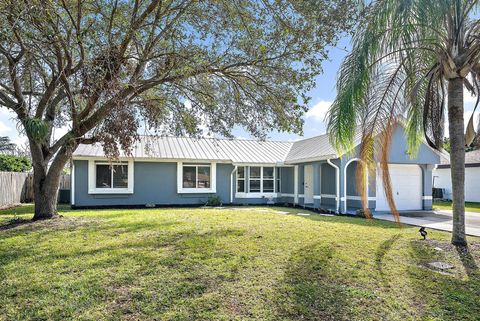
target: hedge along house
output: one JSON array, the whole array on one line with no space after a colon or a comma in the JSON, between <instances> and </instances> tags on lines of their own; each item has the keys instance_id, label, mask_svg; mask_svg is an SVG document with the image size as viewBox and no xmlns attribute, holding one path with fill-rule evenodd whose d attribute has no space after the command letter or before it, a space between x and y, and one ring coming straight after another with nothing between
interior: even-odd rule
<instances>
[{"instance_id":1,"label":"hedge along house","mask_svg":"<svg viewBox=\"0 0 480 321\"><path fill-rule=\"evenodd\" d=\"M224 204L289 204L318 209L328 209L340 212L352 212L361 207L360 197L356 189L356 169L358 162L358 145L353 153L340 156L330 144L328 134L294 142L290 142L173 137L161 137L143 136L133 150L132 157L121 156L118 161L111 163L104 156L102 147L98 145L80 145L73 155L71 203L73 207L99 207L164 205L195 205L205 204L209 195L218 195ZM389 165L394 197L399 210L429 210L432 206L432 169L440 160L440 154L423 143L416 157L412 158L408 155L404 128L396 126L391 147ZM369 175L368 184L369 208L375 211L389 211L378 169L375 175Z\"/></svg>"}]
</instances>

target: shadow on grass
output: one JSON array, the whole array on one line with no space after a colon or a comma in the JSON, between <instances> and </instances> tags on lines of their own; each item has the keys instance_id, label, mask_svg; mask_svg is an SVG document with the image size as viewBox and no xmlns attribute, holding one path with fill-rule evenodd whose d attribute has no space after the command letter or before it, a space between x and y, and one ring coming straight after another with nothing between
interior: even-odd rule
<instances>
[{"instance_id":1,"label":"shadow on grass","mask_svg":"<svg viewBox=\"0 0 480 321\"><path fill-rule=\"evenodd\" d=\"M373 226L388 229L399 229L412 227L404 224L400 224L393 222L384 220L374 219L368 219L351 215L345 215L323 216L317 212L312 211L305 209L300 212L311 213L311 216L298 216L304 219L316 221L321 221L327 223L338 223L369 227Z\"/></svg>"},{"instance_id":2,"label":"shadow on grass","mask_svg":"<svg viewBox=\"0 0 480 321\"><path fill-rule=\"evenodd\" d=\"M299 250L291 256L286 268L284 279L279 283L278 294L276 301L278 313L278 319L297 320L349 320L349 296L348 287L341 283L341 278L332 278L332 271L337 268L332 261L335 255L335 250L333 246L321 244L313 244Z\"/></svg>"},{"instance_id":3,"label":"shadow on grass","mask_svg":"<svg viewBox=\"0 0 480 321\"><path fill-rule=\"evenodd\" d=\"M1 209L0 212L0 216L5 215L33 215L34 211L34 204L24 204L10 208L6 209ZM59 213L70 212L74 211L69 205L63 204L59 204L57 208Z\"/></svg>"},{"instance_id":4,"label":"shadow on grass","mask_svg":"<svg viewBox=\"0 0 480 321\"><path fill-rule=\"evenodd\" d=\"M474 258L468 249L457 249L452 245L446 242L443 245L443 251L436 250L426 242L418 241L414 241L410 242L412 256L417 264L417 267L412 267L409 271L411 282L416 288L419 298L425 304L422 308L423 319L453 320L477 320L480 315L480 307L479 303L480 291L480 278L478 272L478 268ZM447 260L449 256L455 258L455 254L458 255L458 260L461 261L462 266L457 266L453 269L446 272L431 270L426 263ZM467 275L463 275L461 269L463 267Z\"/></svg>"},{"instance_id":5,"label":"shadow on grass","mask_svg":"<svg viewBox=\"0 0 480 321\"><path fill-rule=\"evenodd\" d=\"M471 277L476 277L478 273L478 267L474 258L468 246L455 246L456 250L468 276Z\"/></svg>"},{"instance_id":6,"label":"shadow on grass","mask_svg":"<svg viewBox=\"0 0 480 321\"><path fill-rule=\"evenodd\" d=\"M383 281L387 281L385 279L385 274L383 270L384 262L384 258L388 253L391 249L395 242L401 238L402 236L399 234L397 234L382 242L375 253L375 260L376 268L378 271Z\"/></svg>"},{"instance_id":7,"label":"shadow on grass","mask_svg":"<svg viewBox=\"0 0 480 321\"><path fill-rule=\"evenodd\" d=\"M91 309L96 310L101 306L105 317L116 319L146 319L177 320L221 319L217 315L221 309L222 298L217 291L227 282L232 282L237 279L238 271L249 259L224 249L220 244L226 238L243 236L244 231L237 229L217 229L200 231L192 229L168 230L173 226L171 222L153 224L145 222L107 224L101 220L86 228L80 228L65 236L66 229L48 231L42 229L31 235L33 241L18 246L14 243L0 247L0 280L7 280L14 275L24 275L29 268L40 269L34 279L41 280L42 290L34 289L35 285L27 280L5 283L4 293L11 293L9 307L4 310L0 307L0 314L15 311L24 316L34 316L40 319L82 319ZM36 302L23 306L33 290L36 294ZM71 247L62 245L62 239L72 243ZM4 315L8 319L16 319L13 315ZM58 293L61 293L62 301L58 301Z\"/></svg>"}]
</instances>

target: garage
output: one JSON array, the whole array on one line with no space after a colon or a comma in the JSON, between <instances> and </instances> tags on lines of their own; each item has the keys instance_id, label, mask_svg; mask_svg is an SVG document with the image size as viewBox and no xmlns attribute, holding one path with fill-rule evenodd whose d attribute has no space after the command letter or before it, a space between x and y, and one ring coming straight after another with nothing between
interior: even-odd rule
<instances>
[{"instance_id":1,"label":"garage","mask_svg":"<svg viewBox=\"0 0 480 321\"><path fill-rule=\"evenodd\" d=\"M419 210L423 209L422 194L423 196L422 189L423 184L421 168L417 165L395 164L388 164L391 180L393 196L398 210ZM389 211L390 209L387 202L383 185L380 168L377 168L376 211Z\"/></svg>"}]
</instances>

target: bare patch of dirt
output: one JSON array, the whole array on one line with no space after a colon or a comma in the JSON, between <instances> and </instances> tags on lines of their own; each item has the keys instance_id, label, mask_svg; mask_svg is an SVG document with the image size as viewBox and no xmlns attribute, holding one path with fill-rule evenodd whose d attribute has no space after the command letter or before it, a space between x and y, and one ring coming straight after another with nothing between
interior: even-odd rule
<instances>
[{"instance_id":1,"label":"bare patch of dirt","mask_svg":"<svg viewBox=\"0 0 480 321\"><path fill-rule=\"evenodd\" d=\"M52 230L73 230L80 227L88 226L93 224L98 223L99 219L95 219L83 217L67 217L60 215L48 220L44 220L34 221L30 219L16 218L10 220L0 225L0 231L7 231L7 230L19 232L24 232L39 231L47 229Z\"/></svg>"}]
</instances>

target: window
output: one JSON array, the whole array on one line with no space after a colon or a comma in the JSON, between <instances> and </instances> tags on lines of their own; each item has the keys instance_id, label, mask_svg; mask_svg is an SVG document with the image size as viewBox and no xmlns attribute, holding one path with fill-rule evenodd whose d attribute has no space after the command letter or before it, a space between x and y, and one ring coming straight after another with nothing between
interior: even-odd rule
<instances>
[{"instance_id":1,"label":"window","mask_svg":"<svg viewBox=\"0 0 480 321\"><path fill-rule=\"evenodd\" d=\"M245 192L245 167L242 166L237 168L237 192Z\"/></svg>"},{"instance_id":2,"label":"window","mask_svg":"<svg viewBox=\"0 0 480 321\"><path fill-rule=\"evenodd\" d=\"M93 161L89 161L89 174L88 178L89 182L89 194L103 193L107 194L122 193L133 193L133 161L115 163L111 164L103 161Z\"/></svg>"},{"instance_id":3,"label":"window","mask_svg":"<svg viewBox=\"0 0 480 321\"><path fill-rule=\"evenodd\" d=\"M198 167L197 168L197 188L210 188L210 166L200 166Z\"/></svg>"},{"instance_id":4,"label":"window","mask_svg":"<svg viewBox=\"0 0 480 321\"><path fill-rule=\"evenodd\" d=\"M278 167L276 169L276 191L277 193L281 193L281 169L282 168Z\"/></svg>"},{"instance_id":5,"label":"window","mask_svg":"<svg viewBox=\"0 0 480 321\"><path fill-rule=\"evenodd\" d=\"M128 165L126 164L117 165L101 164L96 164L96 188L128 188Z\"/></svg>"},{"instance_id":6,"label":"window","mask_svg":"<svg viewBox=\"0 0 480 321\"><path fill-rule=\"evenodd\" d=\"M214 184L215 180L215 164L184 164L180 162L178 164L178 193L204 193L206 192L211 193L215 193L215 188Z\"/></svg>"},{"instance_id":7,"label":"window","mask_svg":"<svg viewBox=\"0 0 480 321\"><path fill-rule=\"evenodd\" d=\"M197 167L191 166L184 166L183 169L183 188L196 188L196 173Z\"/></svg>"},{"instance_id":8,"label":"window","mask_svg":"<svg viewBox=\"0 0 480 321\"><path fill-rule=\"evenodd\" d=\"M249 167L249 192L261 192L261 167Z\"/></svg>"},{"instance_id":9,"label":"window","mask_svg":"<svg viewBox=\"0 0 480 321\"><path fill-rule=\"evenodd\" d=\"M107 164L96 164L96 188L128 188L128 165L113 165L111 166Z\"/></svg>"},{"instance_id":10,"label":"window","mask_svg":"<svg viewBox=\"0 0 480 321\"><path fill-rule=\"evenodd\" d=\"M274 192L274 167L264 167L262 168L263 172L263 177L262 184L263 192Z\"/></svg>"}]
</instances>

